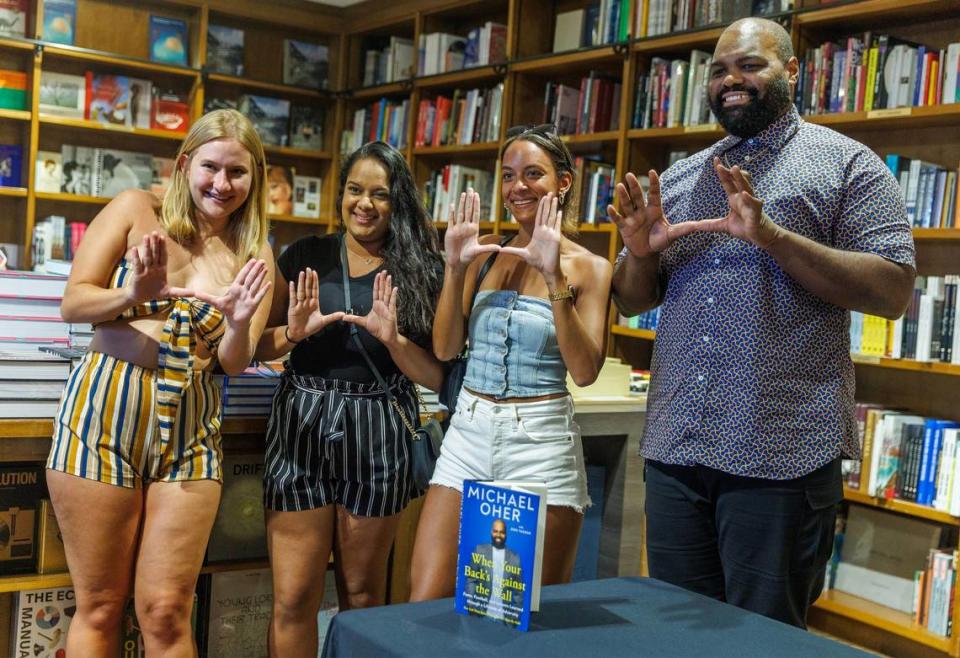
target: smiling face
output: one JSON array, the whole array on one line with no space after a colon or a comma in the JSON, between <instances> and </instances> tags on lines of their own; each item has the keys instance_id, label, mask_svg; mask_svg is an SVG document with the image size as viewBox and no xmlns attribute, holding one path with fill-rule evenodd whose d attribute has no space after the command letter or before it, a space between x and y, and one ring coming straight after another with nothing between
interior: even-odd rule
<instances>
[{"instance_id":1,"label":"smiling face","mask_svg":"<svg viewBox=\"0 0 960 658\"><path fill-rule=\"evenodd\" d=\"M215 225L228 221L232 214L243 206L249 195L252 185L252 172L253 160L249 152L237 140L230 138L221 138L204 143L189 156L182 156L181 166L186 168L186 178L198 218Z\"/></svg>"},{"instance_id":2,"label":"smiling face","mask_svg":"<svg viewBox=\"0 0 960 658\"><path fill-rule=\"evenodd\" d=\"M711 66L708 90L710 106L717 119L729 133L741 137L750 137L760 132L789 110L792 100L792 85L796 83L799 63L795 57L782 61L773 27L766 21L747 20L736 23L723 32L717 44Z\"/></svg>"},{"instance_id":3,"label":"smiling face","mask_svg":"<svg viewBox=\"0 0 960 658\"><path fill-rule=\"evenodd\" d=\"M360 243L378 243L385 239L389 228L392 210L388 173L384 165L375 159L363 158L354 163L347 176L343 191L341 206L341 218L349 234Z\"/></svg>"},{"instance_id":4,"label":"smiling face","mask_svg":"<svg viewBox=\"0 0 960 658\"><path fill-rule=\"evenodd\" d=\"M491 542L495 548L501 549L504 548L506 541L506 527L504 521L498 519L493 522L491 529Z\"/></svg>"},{"instance_id":5,"label":"smiling face","mask_svg":"<svg viewBox=\"0 0 960 658\"><path fill-rule=\"evenodd\" d=\"M522 224L531 224L535 221L539 200L548 193L558 194L568 190L572 181L570 174L566 173L558 177L555 166L547 153L537 145L527 140L519 139L508 146L503 155L501 167L501 191L503 200L511 214Z\"/></svg>"}]
</instances>

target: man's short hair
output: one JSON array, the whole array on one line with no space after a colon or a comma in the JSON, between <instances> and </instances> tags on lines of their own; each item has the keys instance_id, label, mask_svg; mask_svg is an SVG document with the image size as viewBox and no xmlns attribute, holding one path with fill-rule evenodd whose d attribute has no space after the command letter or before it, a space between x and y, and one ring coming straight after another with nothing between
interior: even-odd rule
<instances>
[{"instance_id":1,"label":"man's short hair","mask_svg":"<svg viewBox=\"0 0 960 658\"><path fill-rule=\"evenodd\" d=\"M773 38L776 55L784 65L794 56L793 44L789 33L778 23L769 19L754 17L747 17L734 22L726 29L735 29L739 30L740 26L748 23L756 26L758 31L766 34Z\"/></svg>"}]
</instances>

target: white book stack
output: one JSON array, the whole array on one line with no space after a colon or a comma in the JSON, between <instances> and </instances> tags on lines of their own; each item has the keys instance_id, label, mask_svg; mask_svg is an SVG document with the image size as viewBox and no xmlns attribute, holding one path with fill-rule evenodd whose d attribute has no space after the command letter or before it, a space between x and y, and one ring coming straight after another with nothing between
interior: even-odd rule
<instances>
[{"instance_id":1,"label":"white book stack","mask_svg":"<svg viewBox=\"0 0 960 658\"><path fill-rule=\"evenodd\" d=\"M280 380L280 374L274 366L261 365L248 367L244 373L234 376L225 376L223 384L223 413L224 417L237 416L269 416L274 393Z\"/></svg>"},{"instance_id":2,"label":"white book stack","mask_svg":"<svg viewBox=\"0 0 960 658\"><path fill-rule=\"evenodd\" d=\"M55 416L61 395L71 368L70 360L56 355L35 350L33 354L20 351L0 350L0 418L51 418Z\"/></svg>"},{"instance_id":3,"label":"white book stack","mask_svg":"<svg viewBox=\"0 0 960 658\"><path fill-rule=\"evenodd\" d=\"M69 329L60 316L60 306L67 279L63 276L48 275L22 271L1 271L0 276L0 350L7 352L21 352L27 354L35 354L41 346L56 345L67 346L69 339Z\"/></svg>"}]
</instances>

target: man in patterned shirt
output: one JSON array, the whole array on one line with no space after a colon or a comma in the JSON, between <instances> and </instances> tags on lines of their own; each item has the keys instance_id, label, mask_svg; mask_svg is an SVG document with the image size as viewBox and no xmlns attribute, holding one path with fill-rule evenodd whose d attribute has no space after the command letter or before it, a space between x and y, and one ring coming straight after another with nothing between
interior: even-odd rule
<instances>
[{"instance_id":1,"label":"man in patterned shirt","mask_svg":"<svg viewBox=\"0 0 960 658\"><path fill-rule=\"evenodd\" d=\"M854 372L849 353L849 309L896 319L907 307L915 276L913 242L898 184L879 158L865 146L829 129L802 121L791 101L799 70L788 33L772 21L750 18L735 22L720 35L711 64L708 91L712 110L730 136L669 168L660 179L652 170L646 200L637 178L630 172L617 188L620 210L608 208L625 242L614 275L615 302L627 316L663 304L652 360L652 376L642 453L646 460L647 551L651 576L804 628L808 607L819 595L833 540L836 506L842 498L840 456L859 457L854 412Z\"/></svg>"}]
</instances>

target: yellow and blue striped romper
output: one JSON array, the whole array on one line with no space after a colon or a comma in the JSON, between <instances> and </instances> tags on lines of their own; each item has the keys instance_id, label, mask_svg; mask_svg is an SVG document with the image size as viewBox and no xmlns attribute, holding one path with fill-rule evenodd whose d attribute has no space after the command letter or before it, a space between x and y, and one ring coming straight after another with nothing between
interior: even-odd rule
<instances>
[{"instance_id":1,"label":"yellow and blue striped romper","mask_svg":"<svg viewBox=\"0 0 960 658\"><path fill-rule=\"evenodd\" d=\"M52 447L46 467L104 483L133 488L153 480L172 481L210 479L221 480L221 391L210 372L193 370L193 360L198 338L213 352L225 332L225 321L219 310L195 299L178 298L146 302L126 310L120 318L142 317L165 311L169 312L163 331L156 370L144 368L99 352L88 352L68 378L55 422ZM111 278L109 287L122 288L131 274L125 261L120 261Z\"/></svg>"}]
</instances>

